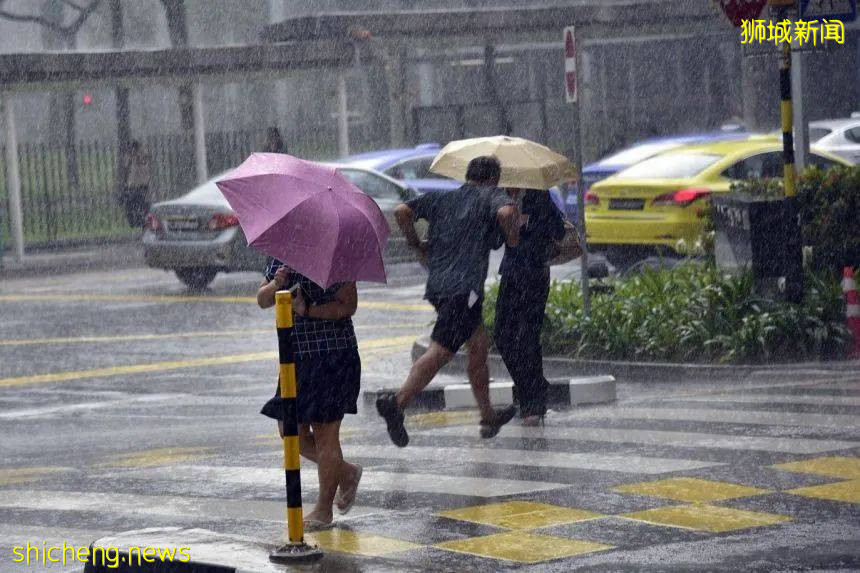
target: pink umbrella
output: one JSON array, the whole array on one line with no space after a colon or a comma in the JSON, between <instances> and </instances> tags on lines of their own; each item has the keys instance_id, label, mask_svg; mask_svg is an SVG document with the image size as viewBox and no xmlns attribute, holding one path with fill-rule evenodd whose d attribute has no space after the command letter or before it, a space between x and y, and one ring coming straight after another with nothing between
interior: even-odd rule
<instances>
[{"instance_id":1,"label":"pink umbrella","mask_svg":"<svg viewBox=\"0 0 860 573\"><path fill-rule=\"evenodd\" d=\"M390 231L384 216L375 202L333 168L284 154L254 153L225 179L216 183L237 215L249 245L271 256L325 288L337 282L361 280L386 283L386 279L382 256Z\"/></svg>"}]
</instances>

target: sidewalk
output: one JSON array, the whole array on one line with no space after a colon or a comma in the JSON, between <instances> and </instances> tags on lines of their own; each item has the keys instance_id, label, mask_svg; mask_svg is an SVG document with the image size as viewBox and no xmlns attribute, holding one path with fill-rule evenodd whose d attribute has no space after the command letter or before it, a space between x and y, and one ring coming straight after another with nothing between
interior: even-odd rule
<instances>
[{"instance_id":1,"label":"sidewalk","mask_svg":"<svg viewBox=\"0 0 860 573\"><path fill-rule=\"evenodd\" d=\"M24 258L21 262L16 261L10 251L5 252L0 265L0 279L6 279L45 274L65 274L83 271L144 266L143 249L139 239L127 239L121 242L114 242L75 248L26 252Z\"/></svg>"}]
</instances>

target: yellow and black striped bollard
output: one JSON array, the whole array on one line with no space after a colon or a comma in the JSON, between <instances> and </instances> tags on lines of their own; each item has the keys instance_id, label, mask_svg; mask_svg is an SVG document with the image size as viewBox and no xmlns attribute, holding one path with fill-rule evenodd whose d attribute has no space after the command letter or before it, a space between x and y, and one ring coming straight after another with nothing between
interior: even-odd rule
<instances>
[{"instance_id":1,"label":"yellow and black striped bollard","mask_svg":"<svg viewBox=\"0 0 860 573\"><path fill-rule=\"evenodd\" d=\"M283 405L283 446L287 504L286 516L288 535L288 542L270 555L270 560L279 563L320 558L323 554L319 548L305 544L304 539L300 471L300 447L298 433L297 408L296 402L297 396L296 374L293 343L292 294L288 291L278 291L276 295L275 306L279 353L279 390Z\"/></svg>"}]
</instances>

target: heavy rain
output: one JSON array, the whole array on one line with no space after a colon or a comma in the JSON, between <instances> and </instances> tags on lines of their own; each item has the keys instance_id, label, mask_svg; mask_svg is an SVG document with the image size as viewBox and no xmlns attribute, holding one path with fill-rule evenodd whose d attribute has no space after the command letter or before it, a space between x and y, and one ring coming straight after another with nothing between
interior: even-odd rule
<instances>
[{"instance_id":1,"label":"heavy rain","mask_svg":"<svg viewBox=\"0 0 860 573\"><path fill-rule=\"evenodd\" d=\"M846 571L860 569L860 233L860 35L855 0L0 0L0 572L104 573L110 571L281 572Z\"/></svg>"}]
</instances>

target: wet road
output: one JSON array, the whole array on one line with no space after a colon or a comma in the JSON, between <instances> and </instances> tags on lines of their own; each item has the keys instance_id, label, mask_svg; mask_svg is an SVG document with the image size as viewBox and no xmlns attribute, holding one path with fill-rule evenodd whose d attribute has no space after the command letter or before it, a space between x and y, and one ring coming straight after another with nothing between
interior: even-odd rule
<instances>
[{"instance_id":1,"label":"wet road","mask_svg":"<svg viewBox=\"0 0 860 573\"><path fill-rule=\"evenodd\" d=\"M381 422L366 408L345 423L345 455L366 467L356 509L333 530L313 536L327 552L319 570L404 571L732 570L860 569L860 374L796 373L790 377L690 384L619 385L619 404L552 413L545 428L508 427L492 442L478 440L475 412L415 412L409 420L412 443L403 451L390 445ZM149 526L197 527L274 542L283 535L283 478L280 448L272 422L256 413L274 389L277 364L272 313L258 309L253 298L258 277L249 274L220 277L204 295L189 294L170 274L143 269L5 281L0 293L0 571L81 571L80 564L24 566L14 562L13 546L86 545L102 535ZM421 298L421 286L403 275L390 288L363 287L356 322L361 348L365 389L400 384L407 370L412 340L428 331L433 315ZM305 503L312 502L316 479L312 465L304 465Z\"/></svg>"}]
</instances>

